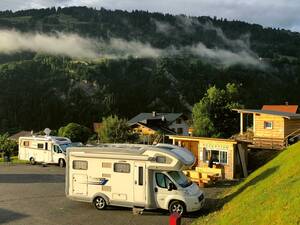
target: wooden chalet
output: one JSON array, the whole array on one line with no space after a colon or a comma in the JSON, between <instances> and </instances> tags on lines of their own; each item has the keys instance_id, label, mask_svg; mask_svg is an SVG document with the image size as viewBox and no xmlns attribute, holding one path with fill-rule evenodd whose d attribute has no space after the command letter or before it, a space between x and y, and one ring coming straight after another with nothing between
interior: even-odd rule
<instances>
[{"instance_id":1,"label":"wooden chalet","mask_svg":"<svg viewBox=\"0 0 300 225\"><path fill-rule=\"evenodd\" d=\"M191 151L194 155L196 159L196 163L194 165L195 169L199 170L208 168L209 158L212 157L213 159L214 167L219 168L223 171L222 178L225 179L232 179L242 177L247 177L248 174L247 169L247 145L233 139L226 139L214 138L200 137L184 136L172 135L168 135L172 141L173 145L177 145L185 148Z\"/></svg>"},{"instance_id":2,"label":"wooden chalet","mask_svg":"<svg viewBox=\"0 0 300 225\"><path fill-rule=\"evenodd\" d=\"M264 105L261 110L249 109L235 109L240 115L240 134L237 138L238 140L242 140L250 143L249 147L253 148L282 150L283 149L290 144L296 142L300 136L300 114L297 113L298 105ZM253 134L250 136L246 134L245 130L246 126L244 124L245 118L250 118L246 115L250 114L253 121L253 125L252 130Z\"/></svg>"}]
</instances>

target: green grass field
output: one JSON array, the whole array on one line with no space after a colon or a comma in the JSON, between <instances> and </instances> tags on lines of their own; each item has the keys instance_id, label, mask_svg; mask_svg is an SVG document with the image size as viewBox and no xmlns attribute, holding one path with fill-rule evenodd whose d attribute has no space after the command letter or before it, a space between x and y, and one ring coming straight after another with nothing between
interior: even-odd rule
<instances>
[{"instance_id":1,"label":"green grass field","mask_svg":"<svg viewBox=\"0 0 300 225\"><path fill-rule=\"evenodd\" d=\"M17 164L25 164L30 162L24 160L20 160L19 161L18 156L13 156L12 158L11 156L12 163ZM0 163L4 163L4 159L2 158L0 158Z\"/></svg>"},{"instance_id":2,"label":"green grass field","mask_svg":"<svg viewBox=\"0 0 300 225\"><path fill-rule=\"evenodd\" d=\"M256 225L260 224L267 225L271 224L274 225L300 224L300 142L288 148L271 161L251 174L245 181L234 187L227 193L222 200L225 204L221 209L206 216L201 217L192 224L194 225L200 225L204 224L221 225L225 224L228 225Z\"/></svg>"}]
</instances>

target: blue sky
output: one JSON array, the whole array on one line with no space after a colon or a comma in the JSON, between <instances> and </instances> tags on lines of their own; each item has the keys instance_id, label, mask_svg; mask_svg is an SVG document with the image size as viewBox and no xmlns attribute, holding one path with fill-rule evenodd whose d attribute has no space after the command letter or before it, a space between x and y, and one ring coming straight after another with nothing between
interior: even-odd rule
<instances>
[{"instance_id":1,"label":"blue sky","mask_svg":"<svg viewBox=\"0 0 300 225\"><path fill-rule=\"evenodd\" d=\"M183 14L195 16L214 16L226 18L231 20L236 19L253 23L261 24L264 26L278 27L300 32L300 0L25 0L0 0L0 10L16 10L32 8L40 8L54 6L67 6L82 5L99 8L102 7L112 9L134 10L135 9L144 10L176 14Z\"/></svg>"}]
</instances>

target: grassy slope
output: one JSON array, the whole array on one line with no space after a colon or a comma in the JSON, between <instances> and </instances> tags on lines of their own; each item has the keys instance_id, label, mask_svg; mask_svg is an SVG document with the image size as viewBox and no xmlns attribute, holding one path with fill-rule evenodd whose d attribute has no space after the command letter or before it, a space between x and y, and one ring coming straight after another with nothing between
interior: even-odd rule
<instances>
[{"instance_id":1,"label":"grassy slope","mask_svg":"<svg viewBox=\"0 0 300 225\"><path fill-rule=\"evenodd\" d=\"M25 164L29 162L24 160L20 160L19 161L18 156L14 156L10 159L12 159L12 163L17 164ZM4 159L2 158L0 158L0 163L4 163Z\"/></svg>"},{"instance_id":2,"label":"grassy slope","mask_svg":"<svg viewBox=\"0 0 300 225\"><path fill-rule=\"evenodd\" d=\"M290 147L274 159L253 173L243 182L237 186L232 188L230 192L224 197L224 201L227 202L221 210L198 219L194 224L211 224L215 225L224 224L228 224L232 225L237 224L241 225L264 224L280 225L283 224L300 224L300 142Z\"/></svg>"}]
</instances>

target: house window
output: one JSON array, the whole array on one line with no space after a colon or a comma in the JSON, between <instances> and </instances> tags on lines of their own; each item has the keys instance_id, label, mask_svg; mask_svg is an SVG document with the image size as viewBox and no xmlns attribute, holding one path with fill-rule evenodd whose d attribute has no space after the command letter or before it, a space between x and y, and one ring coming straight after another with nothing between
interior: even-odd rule
<instances>
[{"instance_id":1,"label":"house window","mask_svg":"<svg viewBox=\"0 0 300 225\"><path fill-rule=\"evenodd\" d=\"M273 129L273 122L269 121L264 121L264 129Z\"/></svg>"},{"instance_id":2,"label":"house window","mask_svg":"<svg viewBox=\"0 0 300 225\"><path fill-rule=\"evenodd\" d=\"M88 163L87 161L75 160L73 162L73 169L78 170L87 170L88 168Z\"/></svg>"},{"instance_id":3,"label":"house window","mask_svg":"<svg viewBox=\"0 0 300 225\"><path fill-rule=\"evenodd\" d=\"M130 164L126 163L115 163L114 166L114 172L123 173L130 173Z\"/></svg>"},{"instance_id":4,"label":"house window","mask_svg":"<svg viewBox=\"0 0 300 225\"><path fill-rule=\"evenodd\" d=\"M227 164L228 162L228 155L227 151L211 150L206 150L206 161L210 161L209 160L211 156L213 161L215 163Z\"/></svg>"},{"instance_id":5,"label":"house window","mask_svg":"<svg viewBox=\"0 0 300 225\"><path fill-rule=\"evenodd\" d=\"M183 128L177 128L177 134L183 134Z\"/></svg>"},{"instance_id":6,"label":"house window","mask_svg":"<svg viewBox=\"0 0 300 225\"><path fill-rule=\"evenodd\" d=\"M177 119L176 120L176 124L181 124L182 122L183 121L179 118Z\"/></svg>"},{"instance_id":7,"label":"house window","mask_svg":"<svg viewBox=\"0 0 300 225\"><path fill-rule=\"evenodd\" d=\"M28 147L29 145L29 141L25 141L23 142L23 146L24 146Z\"/></svg>"}]
</instances>

